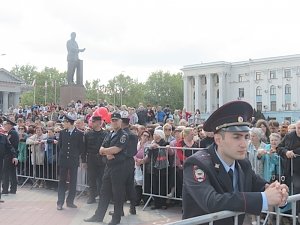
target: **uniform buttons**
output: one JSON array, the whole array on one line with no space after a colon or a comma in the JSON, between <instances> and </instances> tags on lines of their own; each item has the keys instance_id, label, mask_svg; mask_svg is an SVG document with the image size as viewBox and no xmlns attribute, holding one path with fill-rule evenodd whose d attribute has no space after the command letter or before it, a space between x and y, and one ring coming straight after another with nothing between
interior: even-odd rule
<instances>
[{"instance_id":1,"label":"uniform buttons","mask_svg":"<svg viewBox=\"0 0 300 225\"><path fill-rule=\"evenodd\" d=\"M68 152L67 152L68 154L70 153Z\"/></svg>"},{"instance_id":2,"label":"uniform buttons","mask_svg":"<svg viewBox=\"0 0 300 225\"><path fill-rule=\"evenodd\" d=\"M70 156L67 156L67 160L69 157Z\"/></svg>"},{"instance_id":3,"label":"uniform buttons","mask_svg":"<svg viewBox=\"0 0 300 225\"><path fill-rule=\"evenodd\" d=\"M67 148L70 149L70 147Z\"/></svg>"}]
</instances>

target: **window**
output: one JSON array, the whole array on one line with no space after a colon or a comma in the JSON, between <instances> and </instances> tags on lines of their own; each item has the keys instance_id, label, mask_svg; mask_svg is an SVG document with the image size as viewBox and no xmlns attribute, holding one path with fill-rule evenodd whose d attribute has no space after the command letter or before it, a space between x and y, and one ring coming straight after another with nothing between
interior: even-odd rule
<instances>
[{"instance_id":1,"label":"window","mask_svg":"<svg viewBox=\"0 0 300 225\"><path fill-rule=\"evenodd\" d=\"M276 71L275 70L271 70L270 73L270 74L269 78L272 79L276 79Z\"/></svg>"},{"instance_id":2,"label":"window","mask_svg":"<svg viewBox=\"0 0 300 225\"><path fill-rule=\"evenodd\" d=\"M244 96L244 88L239 88L239 98L243 98Z\"/></svg>"},{"instance_id":3,"label":"window","mask_svg":"<svg viewBox=\"0 0 300 225\"><path fill-rule=\"evenodd\" d=\"M262 102L257 102L257 108L256 106L257 110L258 111L262 111Z\"/></svg>"},{"instance_id":4,"label":"window","mask_svg":"<svg viewBox=\"0 0 300 225\"><path fill-rule=\"evenodd\" d=\"M217 89L217 99L219 99L219 89Z\"/></svg>"},{"instance_id":5,"label":"window","mask_svg":"<svg viewBox=\"0 0 300 225\"><path fill-rule=\"evenodd\" d=\"M262 89L259 85L256 89L256 96L262 96Z\"/></svg>"},{"instance_id":6,"label":"window","mask_svg":"<svg viewBox=\"0 0 300 225\"><path fill-rule=\"evenodd\" d=\"M287 84L285 86L285 94L291 94L291 85Z\"/></svg>"},{"instance_id":7,"label":"window","mask_svg":"<svg viewBox=\"0 0 300 225\"><path fill-rule=\"evenodd\" d=\"M284 72L284 78L291 78L291 69L285 69Z\"/></svg>"},{"instance_id":8,"label":"window","mask_svg":"<svg viewBox=\"0 0 300 225\"><path fill-rule=\"evenodd\" d=\"M216 78L216 82L218 85L219 81L219 76L217 74Z\"/></svg>"},{"instance_id":9,"label":"window","mask_svg":"<svg viewBox=\"0 0 300 225\"><path fill-rule=\"evenodd\" d=\"M286 103L285 106L285 110L290 111L291 109L291 103Z\"/></svg>"},{"instance_id":10,"label":"window","mask_svg":"<svg viewBox=\"0 0 300 225\"><path fill-rule=\"evenodd\" d=\"M272 101L270 102L271 104L271 111L276 111L276 101Z\"/></svg>"},{"instance_id":11,"label":"window","mask_svg":"<svg viewBox=\"0 0 300 225\"><path fill-rule=\"evenodd\" d=\"M239 82L243 82L243 75L241 74L239 74L238 80Z\"/></svg>"},{"instance_id":12,"label":"window","mask_svg":"<svg viewBox=\"0 0 300 225\"><path fill-rule=\"evenodd\" d=\"M261 72L256 72L256 80L261 80L262 79L262 75Z\"/></svg>"},{"instance_id":13,"label":"window","mask_svg":"<svg viewBox=\"0 0 300 225\"><path fill-rule=\"evenodd\" d=\"M204 84L207 84L207 80L205 76L204 79Z\"/></svg>"},{"instance_id":14,"label":"window","mask_svg":"<svg viewBox=\"0 0 300 225\"><path fill-rule=\"evenodd\" d=\"M273 84L270 88L270 95L276 95L276 88Z\"/></svg>"}]
</instances>

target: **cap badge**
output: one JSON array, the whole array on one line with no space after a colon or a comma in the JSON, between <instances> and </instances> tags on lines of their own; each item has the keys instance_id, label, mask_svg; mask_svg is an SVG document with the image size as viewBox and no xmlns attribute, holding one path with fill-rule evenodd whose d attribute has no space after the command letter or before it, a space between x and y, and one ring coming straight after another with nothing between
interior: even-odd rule
<instances>
[{"instance_id":1,"label":"cap badge","mask_svg":"<svg viewBox=\"0 0 300 225\"><path fill-rule=\"evenodd\" d=\"M241 122L239 123L243 122L243 117L239 116L238 118L238 122Z\"/></svg>"}]
</instances>

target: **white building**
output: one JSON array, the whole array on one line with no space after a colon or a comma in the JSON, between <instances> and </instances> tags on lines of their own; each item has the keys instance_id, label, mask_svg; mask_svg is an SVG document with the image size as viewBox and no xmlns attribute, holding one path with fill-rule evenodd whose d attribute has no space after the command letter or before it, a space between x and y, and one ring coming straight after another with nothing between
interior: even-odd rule
<instances>
[{"instance_id":1,"label":"white building","mask_svg":"<svg viewBox=\"0 0 300 225\"><path fill-rule=\"evenodd\" d=\"M261 110L266 118L273 118L281 122L286 119L294 122L300 119L300 54L296 55L266 58L260 59L249 59L248 61L234 62L232 63L223 61L184 66L182 70L184 74L183 78L184 82L184 106L188 111L193 112L198 108L205 118L220 106L227 102L234 100L243 100L248 102L257 110Z\"/></svg>"},{"instance_id":2,"label":"white building","mask_svg":"<svg viewBox=\"0 0 300 225\"><path fill-rule=\"evenodd\" d=\"M25 82L19 78L15 76L6 70L2 68L0 68L0 113L7 113L10 106L11 107L15 107L19 105L20 99L21 92L22 92L24 88L23 87L25 84Z\"/></svg>"}]
</instances>

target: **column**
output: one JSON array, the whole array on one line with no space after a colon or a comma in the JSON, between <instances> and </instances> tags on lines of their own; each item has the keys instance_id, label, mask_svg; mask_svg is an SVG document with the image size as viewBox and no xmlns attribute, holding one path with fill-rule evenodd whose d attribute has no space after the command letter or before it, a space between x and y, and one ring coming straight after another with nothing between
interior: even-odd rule
<instances>
[{"instance_id":1,"label":"column","mask_svg":"<svg viewBox=\"0 0 300 225\"><path fill-rule=\"evenodd\" d=\"M184 108L188 109L186 108L188 108L188 78L187 76L183 76L184 88Z\"/></svg>"},{"instance_id":2,"label":"column","mask_svg":"<svg viewBox=\"0 0 300 225\"><path fill-rule=\"evenodd\" d=\"M200 109L201 103L200 105L201 94L201 90L200 77L201 76L197 75L193 78L195 78L195 108L194 112L196 109Z\"/></svg>"},{"instance_id":3,"label":"column","mask_svg":"<svg viewBox=\"0 0 300 225\"><path fill-rule=\"evenodd\" d=\"M211 80L211 74L207 74L206 76L207 84L207 113L212 113L212 95L211 91L212 93Z\"/></svg>"},{"instance_id":4,"label":"column","mask_svg":"<svg viewBox=\"0 0 300 225\"><path fill-rule=\"evenodd\" d=\"M8 111L8 92L4 91L3 93L2 91L3 101L3 113L7 113Z\"/></svg>"},{"instance_id":5,"label":"column","mask_svg":"<svg viewBox=\"0 0 300 225\"><path fill-rule=\"evenodd\" d=\"M19 105L20 99L19 100L20 96L20 93L19 92L15 92L14 94L13 92L13 106L16 107Z\"/></svg>"},{"instance_id":6,"label":"column","mask_svg":"<svg viewBox=\"0 0 300 225\"><path fill-rule=\"evenodd\" d=\"M224 103L225 93L224 89L225 90L224 84L225 78L225 74L223 73L218 73L219 81L219 106L220 108Z\"/></svg>"}]
</instances>

